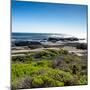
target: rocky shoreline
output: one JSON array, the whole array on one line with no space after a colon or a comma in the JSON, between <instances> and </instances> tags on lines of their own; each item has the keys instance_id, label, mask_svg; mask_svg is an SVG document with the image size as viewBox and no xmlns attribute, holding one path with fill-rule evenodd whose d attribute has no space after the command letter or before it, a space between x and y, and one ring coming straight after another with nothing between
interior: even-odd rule
<instances>
[{"instance_id":1,"label":"rocky shoreline","mask_svg":"<svg viewBox=\"0 0 90 90\"><path fill-rule=\"evenodd\" d=\"M79 39L74 37L62 38L54 37L50 37L46 40L45 38L42 42L42 40L40 41L12 41L12 49L16 48L17 50L17 47L24 47L26 49L34 49L41 48L45 48L58 47L58 48L61 47L59 48L66 46L77 47L75 48L81 49L79 48L83 49L87 49L87 43L82 43L78 41L81 40L85 40L83 39Z\"/></svg>"}]
</instances>

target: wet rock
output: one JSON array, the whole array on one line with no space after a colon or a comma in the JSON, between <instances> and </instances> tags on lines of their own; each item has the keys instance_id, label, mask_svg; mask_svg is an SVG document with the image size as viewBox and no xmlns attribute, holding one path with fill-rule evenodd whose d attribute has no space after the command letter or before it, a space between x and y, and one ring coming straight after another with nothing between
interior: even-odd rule
<instances>
[{"instance_id":1,"label":"wet rock","mask_svg":"<svg viewBox=\"0 0 90 90\"><path fill-rule=\"evenodd\" d=\"M49 36L48 41L54 42L61 41L79 41L79 39L74 37L63 38L55 37L50 37Z\"/></svg>"},{"instance_id":2,"label":"wet rock","mask_svg":"<svg viewBox=\"0 0 90 90\"><path fill-rule=\"evenodd\" d=\"M37 46L38 45L42 45L40 42L36 41L18 41L14 43L16 44L14 45L19 46L25 46L36 45Z\"/></svg>"}]
</instances>

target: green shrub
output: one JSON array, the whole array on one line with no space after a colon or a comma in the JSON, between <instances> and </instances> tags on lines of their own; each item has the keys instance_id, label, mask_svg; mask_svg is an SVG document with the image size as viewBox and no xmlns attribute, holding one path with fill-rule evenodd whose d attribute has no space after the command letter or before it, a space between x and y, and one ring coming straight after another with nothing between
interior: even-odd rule
<instances>
[{"instance_id":1,"label":"green shrub","mask_svg":"<svg viewBox=\"0 0 90 90\"><path fill-rule=\"evenodd\" d=\"M45 57L49 57L51 56L47 53L49 52L43 51L37 53L33 56L36 58L41 58Z\"/></svg>"},{"instance_id":2,"label":"green shrub","mask_svg":"<svg viewBox=\"0 0 90 90\"><path fill-rule=\"evenodd\" d=\"M77 63L73 63L75 64L71 64L71 69L73 74L79 74L81 69L79 64Z\"/></svg>"},{"instance_id":3,"label":"green shrub","mask_svg":"<svg viewBox=\"0 0 90 90\"><path fill-rule=\"evenodd\" d=\"M59 54L63 54L67 55L68 53L68 51L63 49L60 49L59 52Z\"/></svg>"},{"instance_id":4,"label":"green shrub","mask_svg":"<svg viewBox=\"0 0 90 90\"><path fill-rule=\"evenodd\" d=\"M59 52L57 50L51 49L47 49L47 50L36 53L35 53L34 57L37 58L45 58L43 59L55 57L59 55Z\"/></svg>"},{"instance_id":5,"label":"green shrub","mask_svg":"<svg viewBox=\"0 0 90 90\"><path fill-rule=\"evenodd\" d=\"M51 85L55 87L64 86L64 82L57 81L55 80L56 81L52 82L53 84Z\"/></svg>"},{"instance_id":6,"label":"green shrub","mask_svg":"<svg viewBox=\"0 0 90 90\"><path fill-rule=\"evenodd\" d=\"M57 55L59 55L59 54L58 50L52 49L47 49L47 51Z\"/></svg>"},{"instance_id":7,"label":"green shrub","mask_svg":"<svg viewBox=\"0 0 90 90\"><path fill-rule=\"evenodd\" d=\"M64 86L64 83L57 80L55 80L46 75L38 75L40 76L31 77L33 78L29 77L24 77L20 80L17 81L16 86L14 85L12 85L12 88L15 89L25 89L36 88L49 87L55 87Z\"/></svg>"},{"instance_id":8,"label":"green shrub","mask_svg":"<svg viewBox=\"0 0 90 90\"><path fill-rule=\"evenodd\" d=\"M53 70L49 72L48 71L48 75L50 75L53 79L57 80L62 81L62 82L66 80L70 80L74 78L73 77L69 72L67 72L57 69L55 69Z\"/></svg>"},{"instance_id":9,"label":"green shrub","mask_svg":"<svg viewBox=\"0 0 90 90\"><path fill-rule=\"evenodd\" d=\"M48 75L44 75L43 77L42 75L42 78L44 82L44 87L51 87L52 86L53 87L64 86L64 82L61 82L52 78L52 77Z\"/></svg>"},{"instance_id":10,"label":"green shrub","mask_svg":"<svg viewBox=\"0 0 90 90\"><path fill-rule=\"evenodd\" d=\"M80 85L86 85L88 83L87 79L87 75L84 75L80 77L80 82L79 80Z\"/></svg>"},{"instance_id":11,"label":"green shrub","mask_svg":"<svg viewBox=\"0 0 90 90\"><path fill-rule=\"evenodd\" d=\"M35 86L34 87L36 86L37 87L49 87L60 86L64 86L64 83L59 81L55 80L49 76L47 75L43 75L41 76L33 77L37 79L36 82L38 82L40 84L35 85L35 82L33 83ZM38 81L38 79L39 77L40 81ZM41 82L42 83L40 83L40 82ZM38 85L39 86L37 86L37 85Z\"/></svg>"},{"instance_id":12,"label":"green shrub","mask_svg":"<svg viewBox=\"0 0 90 90\"><path fill-rule=\"evenodd\" d=\"M64 60L67 64L71 62L71 61L67 59L68 60Z\"/></svg>"},{"instance_id":13,"label":"green shrub","mask_svg":"<svg viewBox=\"0 0 90 90\"><path fill-rule=\"evenodd\" d=\"M68 63L77 62L78 63L81 59L79 57L71 55L64 55L66 56L62 56L66 59L64 60L68 65Z\"/></svg>"},{"instance_id":14,"label":"green shrub","mask_svg":"<svg viewBox=\"0 0 90 90\"><path fill-rule=\"evenodd\" d=\"M40 60L42 61L38 61L37 64L38 66L45 67L46 66L47 67L51 67L52 63L52 61L50 60Z\"/></svg>"},{"instance_id":15,"label":"green shrub","mask_svg":"<svg viewBox=\"0 0 90 90\"><path fill-rule=\"evenodd\" d=\"M43 86L44 82L41 77L34 77L32 81L32 87L36 88L35 87L37 88L38 86L39 88Z\"/></svg>"},{"instance_id":16,"label":"green shrub","mask_svg":"<svg viewBox=\"0 0 90 90\"><path fill-rule=\"evenodd\" d=\"M87 70L87 65L86 64L82 64L81 69L83 70Z\"/></svg>"},{"instance_id":17,"label":"green shrub","mask_svg":"<svg viewBox=\"0 0 90 90\"><path fill-rule=\"evenodd\" d=\"M53 49L39 52L32 53L32 55L28 55L24 57L13 57L13 62L21 62L21 63L17 63L13 64L12 62L12 88L30 88L47 87L54 87L63 86L78 85L82 85L87 84L87 67L86 58L80 57L70 54L65 53L68 52L63 50L64 49L58 50L51 50ZM38 58L34 57L37 56L38 56ZM22 63L23 61L25 63Z\"/></svg>"},{"instance_id":18,"label":"green shrub","mask_svg":"<svg viewBox=\"0 0 90 90\"><path fill-rule=\"evenodd\" d=\"M78 58L80 57L75 57L74 60L78 60L77 61L82 59Z\"/></svg>"},{"instance_id":19,"label":"green shrub","mask_svg":"<svg viewBox=\"0 0 90 90\"><path fill-rule=\"evenodd\" d=\"M14 56L13 58L12 56L12 61L17 62L15 61L19 62L17 61L23 61L25 59L21 56Z\"/></svg>"},{"instance_id":20,"label":"green shrub","mask_svg":"<svg viewBox=\"0 0 90 90\"><path fill-rule=\"evenodd\" d=\"M73 61L74 57L70 55L65 55L64 57L66 61L67 59L71 61L69 62Z\"/></svg>"},{"instance_id":21,"label":"green shrub","mask_svg":"<svg viewBox=\"0 0 90 90\"><path fill-rule=\"evenodd\" d=\"M25 76L25 75L36 76L40 74L43 74L48 71L47 70L49 70L48 65L50 64L47 61L44 61L45 62L39 63L40 65L37 64L36 62L34 62L30 64L12 64L12 81L15 81L18 78ZM45 64L46 62L47 64ZM45 64L45 65L44 64Z\"/></svg>"},{"instance_id":22,"label":"green shrub","mask_svg":"<svg viewBox=\"0 0 90 90\"><path fill-rule=\"evenodd\" d=\"M29 54L28 56L16 56L12 57L12 61L15 62L28 63L32 62L33 60L33 56L32 58Z\"/></svg>"}]
</instances>

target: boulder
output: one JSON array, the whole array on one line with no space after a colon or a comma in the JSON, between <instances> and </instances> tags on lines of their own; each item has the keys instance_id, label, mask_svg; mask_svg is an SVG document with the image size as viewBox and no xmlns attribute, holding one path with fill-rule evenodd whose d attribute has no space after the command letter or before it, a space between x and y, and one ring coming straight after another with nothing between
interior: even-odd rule
<instances>
[{"instance_id":1,"label":"boulder","mask_svg":"<svg viewBox=\"0 0 90 90\"><path fill-rule=\"evenodd\" d=\"M74 37L70 37L66 38L62 37L61 38L57 37L50 37L49 36L48 41L54 42L61 41L78 41L79 39Z\"/></svg>"},{"instance_id":2,"label":"boulder","mask_svg":"<svg viewBox=\"0 0 90 90\"><path fill-rule=\"evenodd\" d=\"M87 49L87 44L85 43L80 43L78 44L77 44L76 48L78 49L82 49L83 50Z\"/></svg>"},{"instance_id":3,"label":"boulder","mask_svg":"<svg viewBox=\"0 0 90 90\"><path fill-rule=\"evenodd\" d=\"M59 38L54 37L56 38L53 37L50 37L49 36L48 41L55 42L59 41Z\"/></svg>"},{"instance_id":4,"label":"boulder","mask_svg":"<svg viewBox=\"0 0 90 90\"><path fill-rule=\"evenodd\" d=\"M39 42L37 41L18 41L14 43L16 44L14 45L19 46L30 46L35 45L35 46L39 45L43 45Z\"/></svg>"}]
</instances>

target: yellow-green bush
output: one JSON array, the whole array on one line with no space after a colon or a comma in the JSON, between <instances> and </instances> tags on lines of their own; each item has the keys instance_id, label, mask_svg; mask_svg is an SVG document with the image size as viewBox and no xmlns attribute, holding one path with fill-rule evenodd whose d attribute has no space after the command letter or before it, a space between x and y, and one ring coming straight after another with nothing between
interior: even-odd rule
<instances>
[{"instance_id":1,"label":"yellow-green bush","mask_svg":"<svg viewBox=\"0 0 90 90\"><path fill-rule=\"evenodd\" d=\"M12 64L12 87L15 88L29 88L46 87L54 87L63 86L78 85L82 85L87 84L87 61L85 57L79 57L73 54L68 53L68 51L63 49L59 50L57 50L50 49L44 51L38 52L36 52L26 56L14 57L12 59L13 63Z\"/></svg>"},{"instance_id":2,"label":"yellow-green bush","mask_svg":"<svg viewBox=\"0 0 90 90\"><path fill-rule=\"evenodd\" d=\"M63 54L67 55L68 53L68 51L63 49L60 49L59 52L59 54Z\"/></svg>"},{"instance_id":3,"label":"yellow-green bush","mask_svg":"<svg viewBox=\"0 0 90 90\"><path fill-rule=\"evenodd\" d=\"M86 85L88 83L87 80L87 75L82 75L84 76L80 77L79 83L82 85Z\"/></svg>"},{"instance_id":4,"label":"yellow-green bush","mask_svg":"<svg viewBox=\"0 0 90 90\"><path fill-rule=\"evenodd\" d=\"M12 62L17 62L26 63L30 63L35 59L31 56L29 55L27 56L13 56L12 58Z\"/></svg>"}]
</instances>

